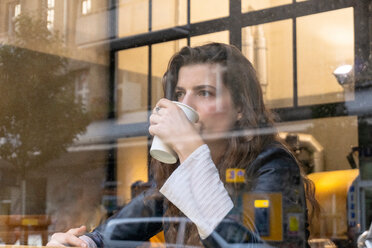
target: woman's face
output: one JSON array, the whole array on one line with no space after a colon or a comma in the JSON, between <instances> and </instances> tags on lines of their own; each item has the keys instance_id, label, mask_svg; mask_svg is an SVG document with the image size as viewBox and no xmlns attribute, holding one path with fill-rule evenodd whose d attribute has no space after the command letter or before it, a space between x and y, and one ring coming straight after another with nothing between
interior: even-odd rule
<instances>
[{"instance_id":1,"label":"woman's face","mask_svg":"<svg viewBox=\"0 0 372 248\"><path fill-rule=\"evenodd\" d=\"M213 140L225 138L228 133L232 128L238 117L238 113L232 101L230 92L225 86L222 80L222 73L225 68L218 64L196 64L181 67L178 78L178 82L175 91L176 98L178 101L188 105L195 109L199 115L199 122L201 125L201 134L207 144L209 139Z\"/></svg>"}]
</instances>

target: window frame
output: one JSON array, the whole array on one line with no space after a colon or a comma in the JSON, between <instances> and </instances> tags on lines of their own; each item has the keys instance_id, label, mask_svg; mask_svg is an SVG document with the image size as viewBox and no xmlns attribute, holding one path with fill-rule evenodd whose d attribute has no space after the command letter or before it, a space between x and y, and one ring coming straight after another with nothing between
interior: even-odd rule
<instances>
[{"instance_id":1,"label":"window frame","mask_svg":"<svg viewBox=\"0 0 372 248\"><path fill-rule=\"evenodd\" d=\"M311 0L300 2L293 1L293 3L260 10L242 13L241 6L241 0L230 0L229 5L229 16L196 23L190 23L190 0L187 0L187 24L160 30L152 31L152 0L149 0L149 27L148 32L131 36L123 37L115 37L109 41L111 63L110 68L110 94L111 110L108 118L115 118L115 71L117 58L116 53L122 50L143 46L149 46L148 69L148 111L151 111L151 58L152 54L151 47L154 44L182 39L186 38L189 45L191 37L223 31L229 31L230 44L234 45L241 50L242 46L241 35L241 29L246 27L269 23L283 20L292 19L293 27L292 37L293 43L293 107L276 108L271 109L279 115L281 121L290 121L310 119L314 118L312 109L316 108L325 110L330 109L334 109L329 113L325 111L314 117L318 118L334 116L357 115L369 114L363 111L356 109L352 111L348 111L345 107L345 101L341 102L300 106L298 104L297 59L296 18L346 8L352 7L354 11L354 30L355 42L354 59L356 76L360 71L360 66L368 60L369 48L368 1L364 0L355 1L351 0L331 0L323 1ZM358 82L356 82L355 90L356 94L355 99L347 104L358 105L360 100L358 97ZM111 22L117 24L117 11L111 11ZM148 130L143 130L142 134L145 135ZM358 25L363 22L366 25ZM368 104L367 108L372 109Z\"/></svg>"},{"instance_id":2,"label":"window frame","mask_svg":"<svg viewBox=\"0 0 372 248\"><path fill-rule=\"evenodd\" d=\"M148 0L149 7L148 20L148 32L125 37L118 37L117 32L118 9L111 0L112 11L110 11L110 23L116 32L113 38L108 41L110 53L109 102L110 109L108 119L116 119L116 83L117 53L123 50L143 46L148 46L148 99L148 113L151 114L152 90L152 45L160 43L182 39L187 39L187 44L190 45L190 38L196 36L224 31L228 31L230 44L235 45L238 49L242 50L242 28L275 22L283 20L292 20L293 78L293 106L272 109L279 118L279 122L287 122L313 119L318 118L349 116L353 115L358 117L358 123L372 116L372 102L364 100L366 93L372 95L372 83L366 87L365 83L355 81L355 96L354 100L347 101L299 106L298 101L297 60L297 18L347 8L353 8L354 20L354 71L356 78L360 75L371 51L370 47L372 22L369 9L372 5L369 0L329 0L325 1L313 0L298 2L293 0L292 3L245 13L242 13L241 0L229 0L229 16L196 23L190 23L190 0L187 0L187 24L160 30L152 31L152 0ZM147 136L150 144L151 137L148 133L148 122L141 123L114 125L121 132L125 138ZM109 163L108 173L114 176L116 161ZM361 217L362 230L366 225ZM112 148L111 153L115 154L118 149ZM363 131L359 130L357 136L361 137ZM149 166L151 158L147 153ZM152 175L148 169L150 180ZM117 140L112 140L114 145Z\"/></svg>"}]
</instances>

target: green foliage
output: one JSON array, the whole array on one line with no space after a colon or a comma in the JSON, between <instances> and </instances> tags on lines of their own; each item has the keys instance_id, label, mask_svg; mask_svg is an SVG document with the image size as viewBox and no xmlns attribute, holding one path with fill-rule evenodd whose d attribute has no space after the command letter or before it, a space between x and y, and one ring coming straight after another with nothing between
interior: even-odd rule
<instances>
[{"instance_id":1,"label":"green foliage","mask_svg":"<svg viewBox=\"0 0 372 248\"><path fill-rule=\"evenodd\" d=\"M12 43L0 45L0 158L13 164L16 169L24 171L26 169L41 166L52 159L57 158L72 144L77 135L83 133L89 123L89 115L84 109L81 103L75 100L74 89L74 79L73 74L69 72L68 60L64 57L52 54L63 54L63 44L57 34L51 32L47 29L46 22L22 14L15 22L16 29L15 38Z\"/></svg>"}]
</instances>

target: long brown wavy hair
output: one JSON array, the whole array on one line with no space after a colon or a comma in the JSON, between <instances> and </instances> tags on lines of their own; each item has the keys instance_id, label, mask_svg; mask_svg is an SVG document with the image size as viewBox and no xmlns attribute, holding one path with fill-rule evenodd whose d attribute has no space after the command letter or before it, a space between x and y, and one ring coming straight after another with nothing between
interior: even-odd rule
<instances>
[{"instance_id":1,"label":"long brown wavy hair","mask_svg":"<svg viewBox=\"0 0 372 248\"><path fill-rule=\"evenodd\" d=\"M198 64L219 64L224 68L222 77L224 84L229 91L235 107L242 113L242 117L237 121L226 139L227 144L227 148L225 153L216 166L228 192L236 192L240 186L239 184L226 184L225 179L225 172L227 168L236 168L247 169L252 161L259 155L265 146L279 141L274 126L273 118L271 113L265 106L262 91L255 70L252 65L237 48L231 45L219 43L210 43L205 45L194 47L184 47L171 58L166 72L163 77L163 84L165 97L175 101L175 88L177 84L179 71L182 66ZM160 190L166 180L172 173L176 169L178 164L163 164L154 159L151 162L151 172ZM197 230L195 224L190 224L187 228L186 233L185 244L194 245L201 245ZM306 177L302 176L306 191L306 196L309 201L316 204L314 196L314 186ZM177 235L177 225L172 223L166 233L166 238L167 242L174 243ZM167 216L184 216L171 202L168 202L168 207L165 214ZM250 182L250 178L246 178L246 182Z\"/></svg>"}]
</instances>

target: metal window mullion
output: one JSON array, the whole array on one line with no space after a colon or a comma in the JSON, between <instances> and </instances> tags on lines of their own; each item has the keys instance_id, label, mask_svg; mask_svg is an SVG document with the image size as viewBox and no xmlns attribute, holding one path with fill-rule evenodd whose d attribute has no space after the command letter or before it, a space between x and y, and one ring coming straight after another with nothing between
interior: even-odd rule
<instances>
[{"instance_id":1,"label":"metal window mullion","mask_svg":"<svg viewBox=\"0 0 372 248\"><path fill-rule=\"evenodd\" d=\"M152 44L148 44L148 73L147 94L147 102L148 118L150 117L152 108ZM152 137L146 131L147 135L147 152L147 171L148 181L152 180L151 179L150 166L151 161L151 157L149 151L150 150ZM152 0L149 0L149 10L148 31L151 32L152 30L152 9L153 5L152 4Z\"/></svg>"},{"instance_id":2,"label":"metal window mullion","mask_svg":"<svg viewBox=\"0 0 372 248\"><path fill-rule=\"evenodd\" d=\"M229 32L229 36L230 44L234 45L235 46L240 50L242 49L242 45L241 24L241 0L230 0L229 3L229 27L228 25Z\"/></svg>"},{"instance_id":3,"label":"metal window mullion","mask_svg":"<svg viewBox=\"0 0 372 248\"><path fill-rule=\"evenodd\" d=\"M150 43L148 46L148 71L147 98L147 110L149 111L148 116L150 115L150 112L152 108L151 104L152 102L152 46ZM149 0L149 14L148 27L148 31L151 32L152 30L152 0Z\"/></svg>"},{"instance_id":4,"label":"metal window mullion","mask_svg":"<svg viewBox=\"0 0 372 248\"><path fill-rule=\"evenodd\" d=\"M192 0L187 0L187 25L188 29L190 27L191 19L191 5L190 1ZM187 38L187 45L190 46L190 35L188 35Z\"/></svg>"},{"instance_id":5,"label":"metal window mullion","mask_svg":"<svg viewBox=\"0 0 372 248\"><path fill-rule=\"evenodd\" d=\"M117 84L117 52L111 49L111 44L110 42L109 63L109 75L108 96L109 100L108 107L108 113L107 118L113 120L117 117L117 100L116 102L117 96L116 86ZM117 154L118 150L117 148L118 144L118 140L116 139L108 142L112 145L108 152L106 159L106 175L105 182L116 182L117 180L116 171L117 173ZM117 9L109 12L109 20L110 24L114 26L112 31L112 35L115 39L118 35L117 24ZM112 187L117 188L116 183L114 186L105 184L105 189ZM115 199L115 205L118 203Z\"/></svg>"},{"instance_id":6,"label":"metal window mullion","mask_svg":"<svg viewBox=\"0 0 372 248\"><path fill-rule=\"evenodd\" d=\"M222 31L229 30L231 21L231 16L211 20L197 23L191 23L191 5L190 0L187 0L187 25L137 35L110 40L110 43L113 43L112 48L115 50L119 50L174 40L176 39L187 38L189 43L189 37ZM250 26L287 19L334 10L342 8L351 7L356 3L352 0L329 0L322 2L316 2L312 1L298 2L291 4L255 11L242 14L240 10L238 19L240 27ZM234 3L233 6L241 9L241 5ZM159 38L159 35L164 37L163 39ZM139 44L135 44L135 41L139 41ZM242 0L238 0L239 3ZM150 13L151 18L152 13Z\"/></svg>"},{"instance_id":7,"label":"metal window mullion","mask_svg":"<svg viewBox=\"0 0 372 248\"><path fill-rule=\"evenodd\" d=\"M116 102L117 97L116 93L117 75L117 52L115 51L110 51L109 60L109 86L108 84L109 98L108 115L108 119L114 119L117 117L116 110L117 109Z\"/></svg>"},{"instance_id":8,"label":"metal window mullion","mask_svg":"<svg viewBox=\"0 0 372 248\"><path fill-rule=\"evenodd\" d=\"M371 51L370 43L371 27L369 14L369 5L368 1L358 1L354 9L354 41L355 45L354 58L354 66L355 74L356 78L359 78L360 73L362 69L366 64ZM359 82L356 82L356 87L358 87Z\"/></svg>"},{"instance_id":9,"label":"metal window mullion","mask_svg":"<svg viewBox=\"0 0 372 248\"><path fill-rule=\"evenodd\" d=\"M251 26L293 18L294 17L298 17L315 14L350 7L355 6L356 1L352 0L328 0L326 1L312 1L296 2L289 4L260 10L256 11L249 12L242 14L241 19L243 26Z\"/></svg>"},{"instance_id":10,"label":"metal window mullion","mask_svg":"<svg viewBox=\"0 0 372 248\"><path fill-rule=\"evenodd\" d=\"M293 51L293 107L298 107L298 82L297 77L298 79L297 70L297 26L296 17L295 17L291 20L293 21L292 24L292 33L293 45L292 43L293 49L292 47Z\"/></svg>"}]
</instances>

